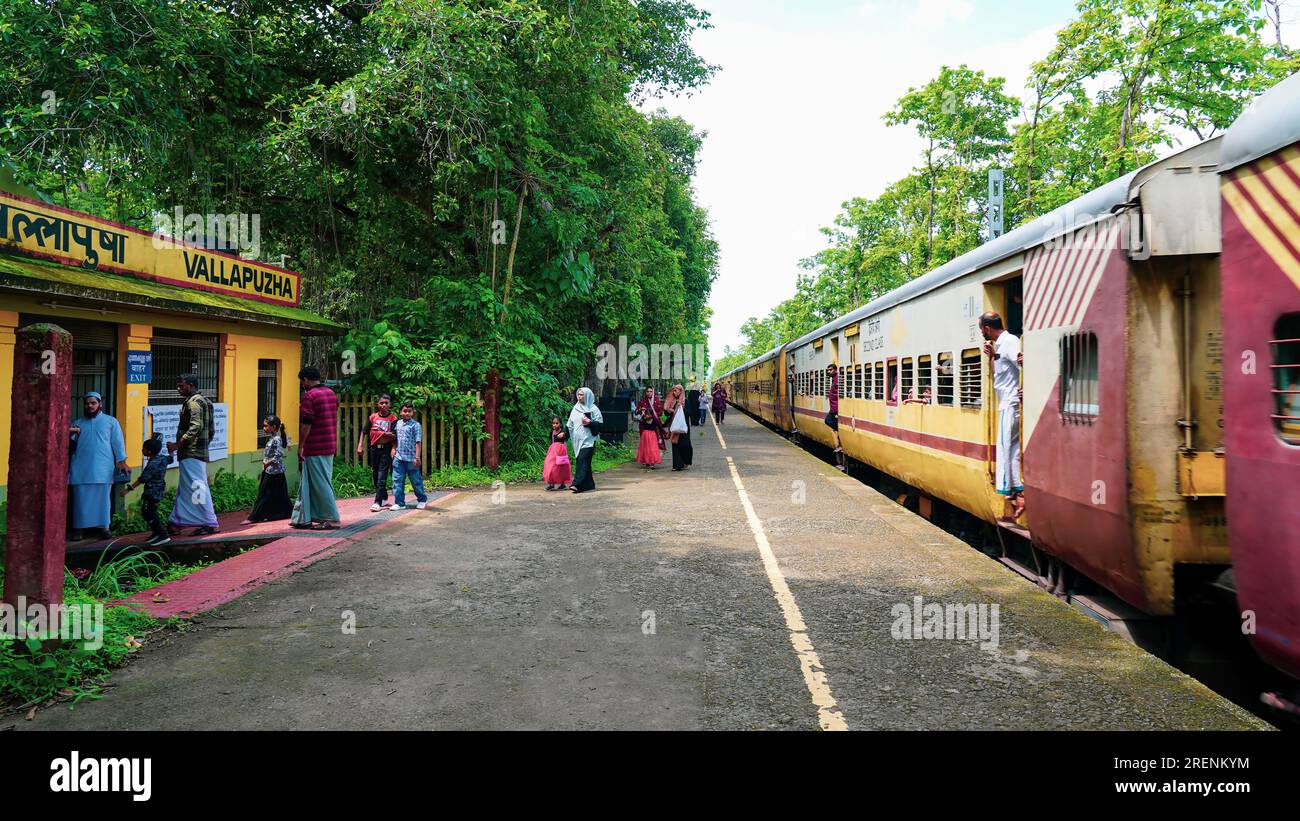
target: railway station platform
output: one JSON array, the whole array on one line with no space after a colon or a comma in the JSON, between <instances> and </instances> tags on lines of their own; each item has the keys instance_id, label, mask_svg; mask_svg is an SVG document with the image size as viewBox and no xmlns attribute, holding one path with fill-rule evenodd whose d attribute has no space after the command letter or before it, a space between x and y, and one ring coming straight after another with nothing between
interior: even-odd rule
<instances>
[{"instance_id":1,"label":"railway station platform","mask_svg":"<svg viewBox=\"0 0 1300 821\"><path fill-rule=\"evenodd\" d=\"M195 629L155 642L114 678L103 700L44 711L14 729L1034 729L1267 729L1268 725L990 559L736 411L719 427L692 428L694 466L684 473L629 464L599 475L593 493L545 492L540 483L458 494L438 516L405 516L300 571L276 580L204 615ZM949 605L977 624L972 637L947 628Z\"/></svg>"}]
</instances>

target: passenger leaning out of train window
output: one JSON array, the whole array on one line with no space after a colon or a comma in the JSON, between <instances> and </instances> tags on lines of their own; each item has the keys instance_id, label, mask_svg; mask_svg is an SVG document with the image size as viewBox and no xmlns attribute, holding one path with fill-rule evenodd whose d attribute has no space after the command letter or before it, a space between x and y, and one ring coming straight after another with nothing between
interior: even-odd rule
<instances>
[{"instance_id":1,"label":"passenger leaning out of train window","mask_svg":"<svg viewBox=\"0 0 1300 821\"><path fill-rule=\"evenodd\" d=\"M904 400L904 404L930 404L932 400L932 395L931 391L928 387L924 389L919 397L917 396L914 388L909 388L908 398Z\"/></svg>"},{"instance_id":2,"label":"passenger leaning out of train window","mask_svg":"<svg viewBox=\"0 0 1300 821\"><path fill-rule=\"evenodd\" d=\"M839 392L838 369L835 364L829 364L826 369L828 379L827 396L829 408L828 412L824 419L824 423L830 428L835 442L834 453L836 461L836 469L846 473L846 465L839 430L838 416L839 404Z\"/></svg>"},{"instance_id":3,"label":"passenger leaning out of train window","mask_svg":"<svg viewBox=\"0 0 1300 821\"><path fill-rule=\"evenodd\" d=\"M1004 329L1002 318L995 312L987 312L979 318L979 327L986 341L984 352L988 356L993 383L998 402L998 433L995 450L996 458L996 490L1012 504L1012 519L1020 518L1025 508L1020 460L1020 406L1021 398L1020 375L1022 358L1019 338Z\"/></svg>"}]
</instances>

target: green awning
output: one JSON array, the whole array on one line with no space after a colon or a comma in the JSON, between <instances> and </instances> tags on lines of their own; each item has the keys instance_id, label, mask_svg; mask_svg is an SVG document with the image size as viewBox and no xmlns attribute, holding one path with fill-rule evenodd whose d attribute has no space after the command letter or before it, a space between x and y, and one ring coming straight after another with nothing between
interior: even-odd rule
<instances>
[{"instance_id":1,"label":"green awning","mask_svg":"<svg viewBox=\"0 0 1300 821\"><path fill-rule=\"evenodd\" d=\"M180 313L300 329L309 335L340 335L346 331L346 327L306 310L204 291L180 288L119 275L0 253L0 290L46 296L63 297L96 304Z\"/></svg>"}]
</instances>

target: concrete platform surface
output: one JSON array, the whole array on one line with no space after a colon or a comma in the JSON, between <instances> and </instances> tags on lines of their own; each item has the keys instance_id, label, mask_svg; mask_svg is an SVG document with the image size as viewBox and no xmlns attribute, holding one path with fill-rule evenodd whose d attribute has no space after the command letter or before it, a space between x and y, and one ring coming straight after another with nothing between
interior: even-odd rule
<instances>
[{"instance_id":1,"label":"concrete platform surface","mask_svg":"<svg viewBox=\"0 0 1300 821\"><path fill-rule=\"evenodd\" d=\"M627 465L601 475L594 493L545 492L540 484L463 493L433 516L407 516L376 532L359 534L351 546L206 614L194 631L160 638L113 678L114 686L101 701L50 708L15 729L336 729L1253 729L1267 725L974 550L735 412L720 430L693 428L695 466L682 474ZM956 638L905 638L899 624L915 611L917 595L924 604L984 606L985 625L998 605L996 642Z\"/></svg>"}]
</instances>

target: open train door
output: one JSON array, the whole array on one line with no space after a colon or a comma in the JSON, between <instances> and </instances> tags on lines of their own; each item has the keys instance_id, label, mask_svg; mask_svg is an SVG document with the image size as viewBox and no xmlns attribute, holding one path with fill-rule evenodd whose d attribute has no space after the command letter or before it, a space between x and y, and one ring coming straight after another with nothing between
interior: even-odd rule
<instances>
[{"instance_id":1,"label":"open train door","mask_svg":"<svg viewBox=\"0 0 1300 821\"><path fill-rule=\"evenodd\" d=\"M985 283L985 303L1002 317L1005 330L1023 342L1024 324L1023 272L1018 270L1013 274ZM985 378L981 373L986 426L985 432L987 448L986 461L988 479L991 487L996 487L996 453L999 425L999 405L991 373ZM982 372L989 372L989 360L982 350L985 342L978 326L979 316L977 313L972 322L974 343L979 347L979 366ZM1017 457L1020 461L1021 475L1023 479L1023 446L1025 439L1025 429L1022 406ZM973 363L967 353L963 358L962 369L967 374ZM998 509L995 514L1000 518L1007 512ZM1025 384L1026 398L1029 393L1029 386ZM1027 368L1030 363L1029 357L1025 357ZM1025 530L1016 526L1013 530Z\"/></svg>"}]
</instances>

